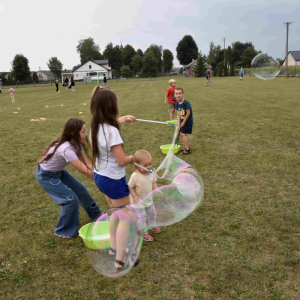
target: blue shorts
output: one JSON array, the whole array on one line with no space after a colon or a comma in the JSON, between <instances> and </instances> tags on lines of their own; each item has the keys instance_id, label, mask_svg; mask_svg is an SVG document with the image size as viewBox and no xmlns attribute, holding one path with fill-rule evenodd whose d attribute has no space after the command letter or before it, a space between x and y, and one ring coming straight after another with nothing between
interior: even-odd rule
<instances>
[{"instance_id":1,"label":"blue shorts","mask_svg":"<svg viewBox=\"0 0 300 300\"><path fill-rule=\"evenodd\" d=\"M126 180L126 176L118 180L112 179L111 178L94 173L94 180L96 184L100 191L113 200L115 199L119 199L124 197L129 196L130 192L129 187Z\"/></svg>"},{"instance_id":2,"label":"blue shorts","mask_svg":"<svg viewBox=\"0 0 300 300\"><path fill-rule=\"evenodd\" d=\"M188 134L192 134L192 131L193 123L188 123L184 125L182 129L181 127L181 133Z\"/></svg>"}]
</instances>

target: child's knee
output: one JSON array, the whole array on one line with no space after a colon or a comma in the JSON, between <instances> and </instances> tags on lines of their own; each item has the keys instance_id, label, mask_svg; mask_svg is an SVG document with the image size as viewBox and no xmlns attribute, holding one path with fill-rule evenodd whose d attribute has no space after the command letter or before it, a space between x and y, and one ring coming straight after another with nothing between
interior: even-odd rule
<instances>
[{"instance_id":1,"label":"child's knee","mask_svg":"<svg viewBox=\"0 0 300 300\"><path fill-rule=\"evenodd\" d=\"M187 136L186 135L185 133L180 132L180 136L183 137Z\"/></svg>"}]
</instances>

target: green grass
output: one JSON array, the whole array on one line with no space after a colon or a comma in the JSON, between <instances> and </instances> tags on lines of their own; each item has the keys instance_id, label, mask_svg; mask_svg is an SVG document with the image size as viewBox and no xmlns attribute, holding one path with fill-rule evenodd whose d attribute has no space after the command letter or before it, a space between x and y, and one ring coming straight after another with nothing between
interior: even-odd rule
<instances>
[{"instance_id":1,"label":"green grass","mask_svg":"<svg viewBox=\"0 0 300 300\"><path fill-rule=\"evenodd\" d=\"M17 89L15 94L16 104L11 104L8 92L0 95L0 106L4 108L0 114L0 246L0 299L230 299L300 299L300 241L299 134L300 130L299 79L278 79L267 81L247 77L242 80L230 78L213 78L211 88L205 88L205 79L178 78L176 86L184 88L185 96L191 103L194 114L194 129L189 141L194 154L184 157L202 176L206 190L203 205L184 221L164 228L151 244L144 242L140 256L141 263L126 276L113 280L97 274L88 262L84 245L80 238L68 241L55 238L53 234L60 210L35 181L35 163L44 147L59 135L66 120L71 117L80 117L79 112L84 113L88 129L90 125L89 100L93 85L79 85L74 93L55 93L55 87ZM132 114L139 118L164 121L169 119L163 103L168 84L168 79L155 81L109 83L119 97L120 115ZM156 124L140 123L121 126L127 154L133 154L137 149L144 148L152 153L154 167L164 159L158 146L170 143L173 133L172 127ZM93 182L72 168L67 169L83 183L104 211L109 207ZM80 210L80 226L89 222L88 216ZM30 119L44 117L46 121L30 122ZM132 166L126 168L127 176L132 174Z\"/></svg>"}]
</instances>

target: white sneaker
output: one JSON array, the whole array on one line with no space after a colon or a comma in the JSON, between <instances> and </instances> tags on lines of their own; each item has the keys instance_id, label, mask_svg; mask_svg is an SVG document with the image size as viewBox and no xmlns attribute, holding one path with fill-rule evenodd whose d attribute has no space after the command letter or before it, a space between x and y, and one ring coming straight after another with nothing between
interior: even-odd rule
<instances>
[{"instance_id":1,"label":"white sneaker","mask_svg":"<svg viewBox=\"0 0 300 300\"><path fill-rule=\"evenodd\" d=\"M60 91L57 92L60 93Z\"/></svg>"}]
</instances>

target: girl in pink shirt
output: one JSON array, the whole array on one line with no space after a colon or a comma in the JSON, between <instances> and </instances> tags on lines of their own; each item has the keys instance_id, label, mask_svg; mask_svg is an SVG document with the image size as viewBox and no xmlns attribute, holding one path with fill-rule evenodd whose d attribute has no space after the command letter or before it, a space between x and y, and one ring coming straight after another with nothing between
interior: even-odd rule
<instances>
[{"instance_id":1,"label":"girl in pink shirt","mask_svg":"<svg viewBox=\"0 0 300 300\"><path fill-rule=\"evenodd\" d=\"M15 103L14 94L14 89L10 88L8 92L9 92L12 100L12 103Z\"/></svg>"}]
</instances>

